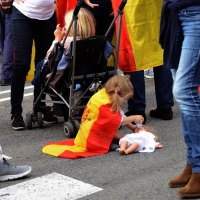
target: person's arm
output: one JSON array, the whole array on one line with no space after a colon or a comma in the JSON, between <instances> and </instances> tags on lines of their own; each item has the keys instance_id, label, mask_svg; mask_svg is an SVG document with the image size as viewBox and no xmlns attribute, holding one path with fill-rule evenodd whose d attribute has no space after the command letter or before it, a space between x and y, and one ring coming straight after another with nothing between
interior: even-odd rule
<instances>
[{"instance_id":1,"label":"person's arm","mask_svg":"<svg viewBox=\"0 0 200 200\"><path fill-rule=\"evenodd\" d=\"M64 28L61 28L59 23L56 27L56 31L55 29L54 34L55 37L54 41L53 41L51 46L47 52L46 56L47 58L53 49L55 44L55 43L60 42L61 42L65 34L65 32Z\"/></svg>"},{"instance_id":2,"label":"person's arm","mask_svg":"<svg viewBox=\"0 0 200 200\"><path fill-rule=\"evenodd\" d=\"M19 4L19 2L24 3L24 0L15 0L13 1Z\"/></svg>"},{"instance_id":3,"label":"person's arm","mask_svg":"<svg viewBox=\"0 0 200 200\"><path fill-rule=\"evenodd\" d=\"M131 123L127 124L125 126L134 132L135 128L136 130L136 125L134 125Z\"/></svg>"},{"instance_id":4,"label":"person's arm","mask_svg":"<svg viewBox=\"0 0 200 200\"><path fill-rule=\"evenodd\" d=\"M142 124L143 120L144 122L144 117L143 119L142 115L130 115L132 116L124 117L122 123L121 121L121 125L126 125L132 122L135 122L139 124Z\"/></svg>"},{"instance_id":5,"label":"person's arm","mask_svg":"<svg viewBox=\"0 0 200 200\"><path fill-rule=\"evenodd\" d=\"M65 29L60 27L60 25L59 23L56 27L56 30L54 32L55 39L56 41L61 42L65 34Z\"/></svg>"},{"instance_id":6,"label":"person's arm","mask_svg":"<svg viewBox=\"0 0 200 200\"><path fill-rule=\"evenodd\" d=\"M96 7L100 6L97 4L93 4L89 1L91 0L84 0L84 2L89 6L93 8Z\"/></svg>"}]
</instances>

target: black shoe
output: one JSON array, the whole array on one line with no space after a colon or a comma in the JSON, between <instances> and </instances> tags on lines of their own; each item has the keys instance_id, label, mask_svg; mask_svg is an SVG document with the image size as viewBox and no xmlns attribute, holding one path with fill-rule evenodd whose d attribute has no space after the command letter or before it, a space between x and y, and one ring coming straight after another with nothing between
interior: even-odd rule
<instances>
[{"instance_id":1,"label":"black shoe","mask_svg":"<svg viewBox=\"0 0 200 200\"><path fill-rule=\"evenodd\" d=\"M12 121L13 119L12 124L12 126L14 130L20 130L25 129L25 124L23 120L23 118L21 114L13 114L11 118Z\"/></svg>"},{"instance_id":2,"label":"black shoe","mask_svg":"<svg viewBox=\"0 0 200 200\"><path fill-rule=\"evenodd\" d=\"M144 125L146 121L146 116L145 112L141 111L128 111L124 114L127 116L136 115L142 115L144 119L143 124ZM131 123L134 125L137 123L133 122Z\"/></svg>"},{"instance_id":3,"label":"black shoe","mask_svg":"<svg viewBox=\"0 0 200 200\"><path fill-rule=\"evenodd\" d=\"M109 151L117 151L115 150L121 147L117 144L111 143L109 149Z\"/></svg>"},{"instance_id":4,"label":"black shoe","mask_svg":"<svg viewBox=\"0 0 200 200\"><path fill-rule=\"evenodd\" d=\"M173 116L173 113L171 108L164 109L160 109L156 108L155 110L151 110L150 112L150 116L154 118L159 118L165 120L172 120Z\"/></svg>"},{"instance_id":5,"label":"black shoe","mask_svg":"<svg viewBox=\"0 0 200 200\"><path fill-rule=\"evenodd\" d=\"M47 113L44 114L43 122L47 124L51 124L56 123L58 122L58 118L51 114Z\"/></svg>"},{"instance_id":6,"label":"black shoe","mask_svg":"<svg viewBox=\"0 0 200 200\"><path fill-rule=\"evenodd\" d=\"M1 79L1 86L7 86L11 85L11 79Z\"/></svg>"}]
</instances>

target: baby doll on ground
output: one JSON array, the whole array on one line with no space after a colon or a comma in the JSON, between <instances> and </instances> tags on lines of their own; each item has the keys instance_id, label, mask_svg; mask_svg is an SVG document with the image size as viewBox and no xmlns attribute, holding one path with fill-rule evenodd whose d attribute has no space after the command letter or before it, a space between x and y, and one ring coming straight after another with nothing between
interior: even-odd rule
<instances>
[{"instance_id":1,"label":"baby doll on ground","mask_svg":"<svg viewBox=\"0 0 200 200\"><path fill-rule=\"evenodd\" d=\"M145 126L143 126L139 128L135 128L134 132L130 134L126 134L123 138L121 138L119 142L120 148L119 150L120 154L129 154L135 152L151 152L155 151L156 148L161 148L163 147L162 143L158 142L157 143L158 138L155 133L151 133L154 132L154 131L149 128Z\"/></svg>"}]
</instances>

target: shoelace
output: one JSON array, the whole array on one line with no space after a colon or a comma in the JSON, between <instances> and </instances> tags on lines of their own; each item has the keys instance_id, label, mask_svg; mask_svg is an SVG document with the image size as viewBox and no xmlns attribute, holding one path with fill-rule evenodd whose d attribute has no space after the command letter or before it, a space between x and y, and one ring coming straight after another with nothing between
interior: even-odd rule
<instances>
[{"instance_id":1,"label":"shoelace","mask_svg":"<svg viewBox=\"0 0 200 200\"><path fill-rule=\"evenodd\" d=\"M9 166L12 167L13 165L9 163L9 161L7 159L3 158L3 165Z\"/></svg>"}]
</instances>

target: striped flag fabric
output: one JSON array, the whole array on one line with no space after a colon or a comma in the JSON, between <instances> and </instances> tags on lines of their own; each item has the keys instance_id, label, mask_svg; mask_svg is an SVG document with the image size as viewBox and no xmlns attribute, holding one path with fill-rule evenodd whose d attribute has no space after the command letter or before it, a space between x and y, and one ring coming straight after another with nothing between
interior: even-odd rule
<instances>
[{"instance_id":1,"label":"striped flag fabric","mask_svg":"<svg viewBox=\"0 0 200 200\"><path fill-rule=\"evenodd\" d=\"M58 5L56 11L57 19L57 23L60 24L61 27L63 27L65 23L64 22L64 17L67 11L68 11L75 8L76 4L77 4L77 0L57 0Z\"/></svg>"},{"instance_id":2,"label":"striped flag fabric","mask_svg":"<svg viewBox=\"0 0 200 200\"><path fill-rule=\"evenodd\" d=\"M120 39L119 56L118 64L120 69L125 72L129 72L138 71L162 65L163 63L163 51L159 43L159 33L161 10L163 1L159 0L128 0L124 8L123 13L121 35ZM118 10L121 0L112 0L112 4L115 16ZM116 24L116 28L118 28L119 24L117 19Z\"/></svg>"},{"instance_id":3,"label":"striped flag fabric","mask_svg":"<svg viewBox=\"0 0 200 200\"><path fill-rule=\"evenodd\" d=\"M120 112L116 113L112 113L111 110L110 100L105 90L106 89L102 89L92 96L87 105L84 111L81 121L80 128L75 139L71 139L57 142L50 142L45 145L42 150L43 153L46 154L57 157L62 158L76 159L82 157L86 157L95 156L107 153L109 151L109 147L120 125L121 121L121 116Z\"/></svg>"},{"instance_id":4,"label":"striped flag fabric","mask_svg":"<svg viewBox=\"0 0 200 200\"><path fill-rule=\"evenodd\" d=\"M163 63L163 51L159 43L159 36L160 22L161 10L163 1L159 0L128 0L124 8L123 13L121 34L119 52L118 65L121 70L125 72L129 72L138 71L162 65ZM63 19L66 12L71 9L74 9L77 3L77 0L68 0L64 1L62 0L58 0L58 6L57 13L58 23L63 25L64 23ZM122 0L111 0L115 17ZM116 23L116 30L118 30L119 21L117 18Z\"/></svg>"}]
</instances>

